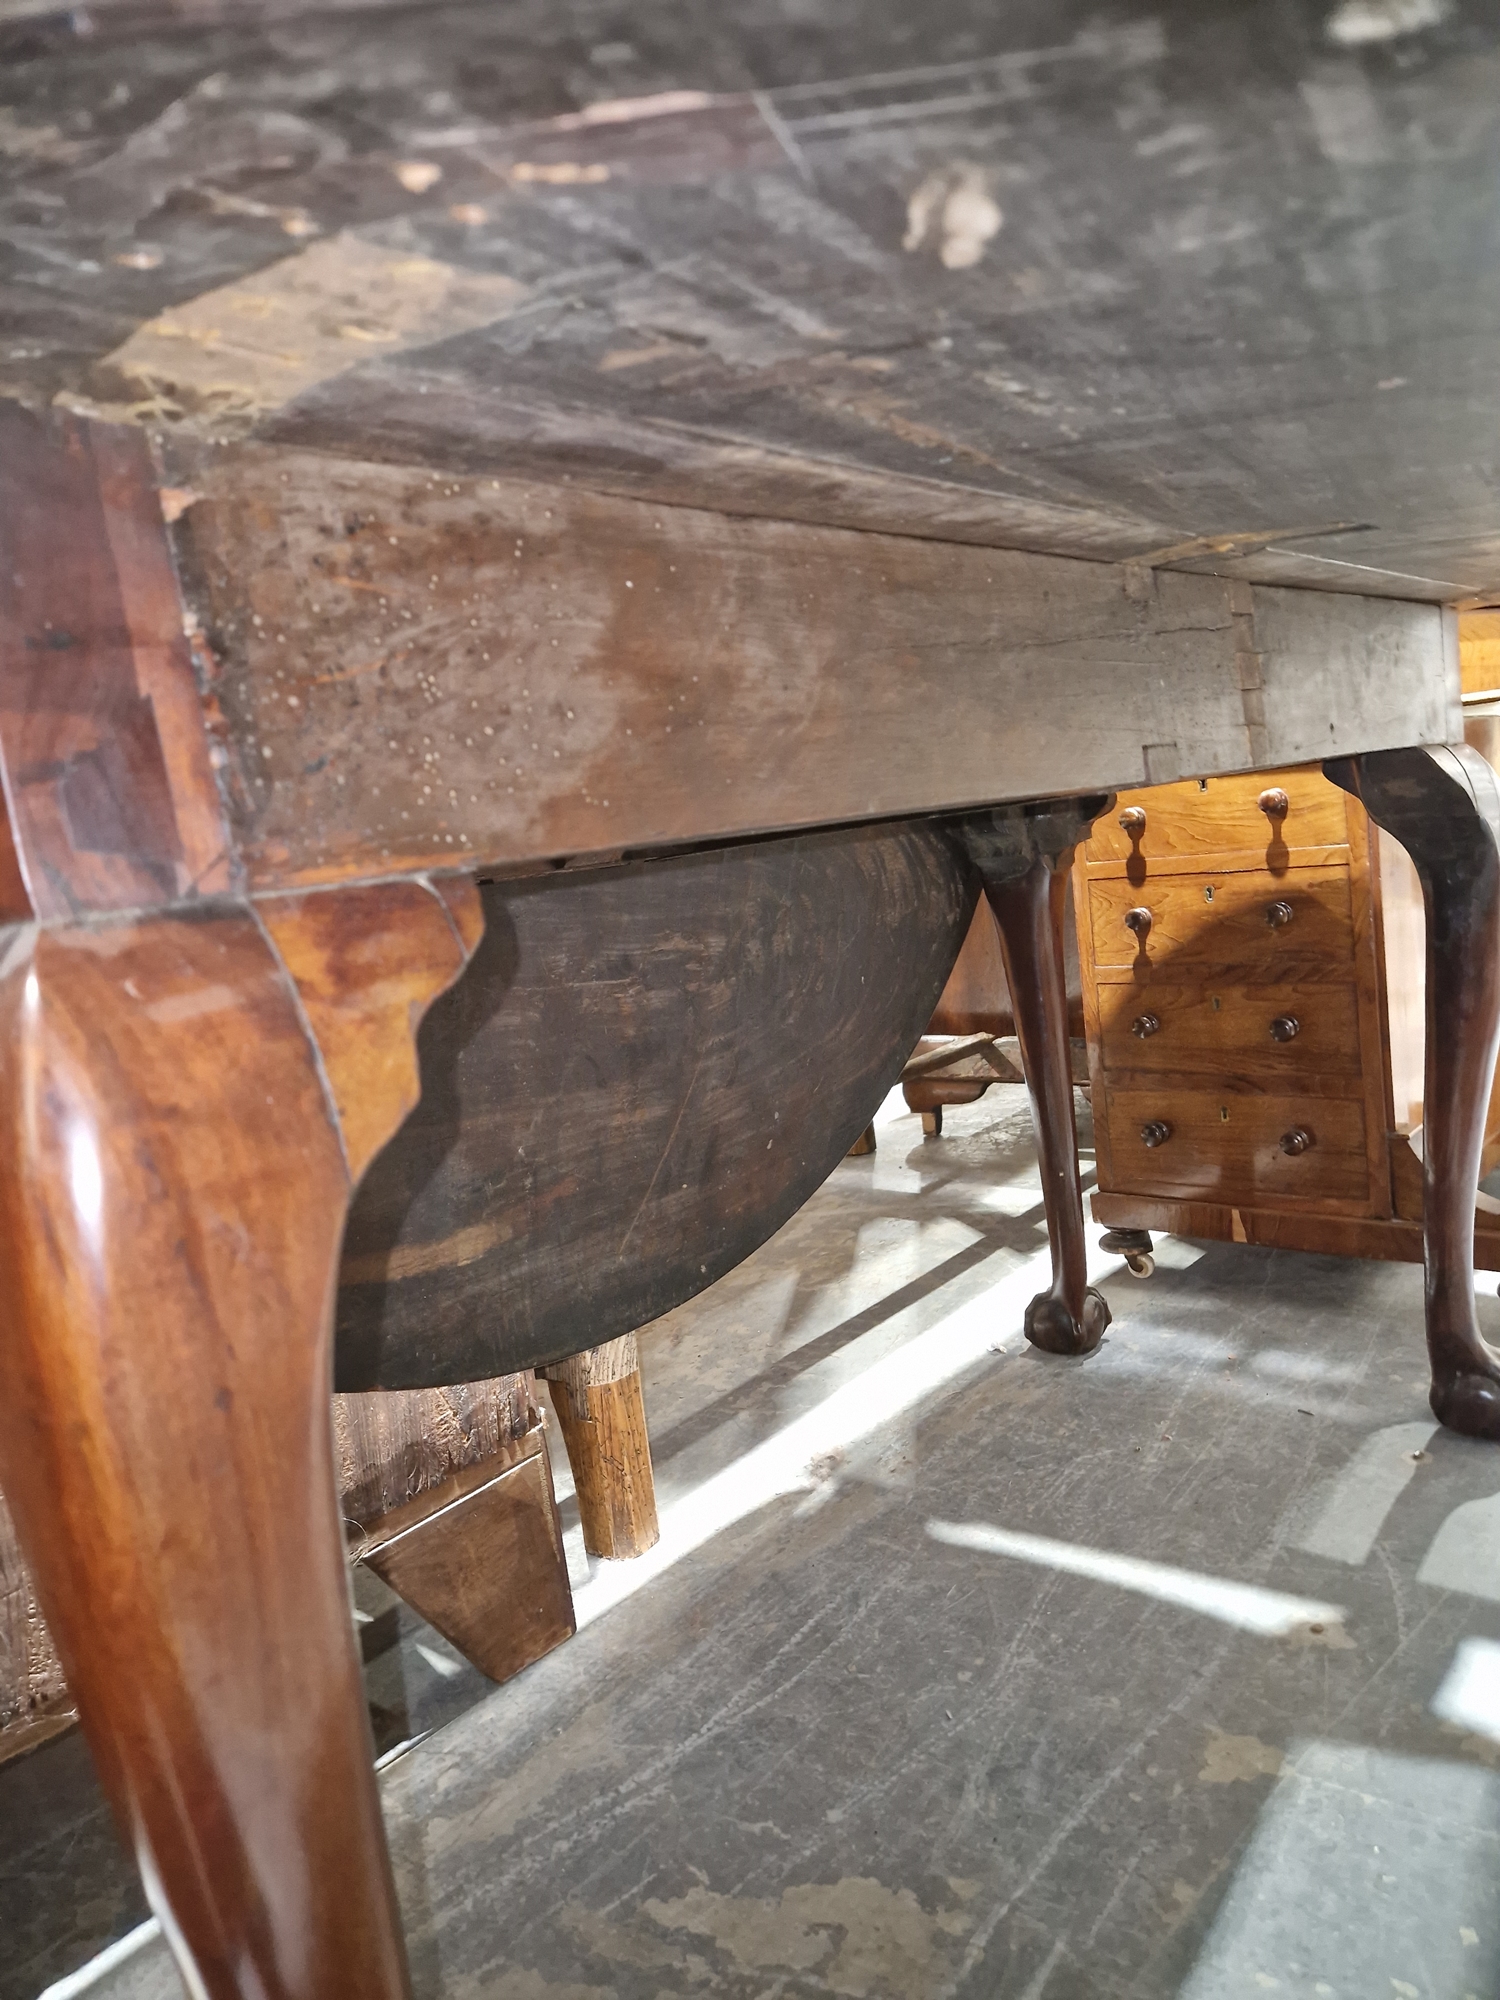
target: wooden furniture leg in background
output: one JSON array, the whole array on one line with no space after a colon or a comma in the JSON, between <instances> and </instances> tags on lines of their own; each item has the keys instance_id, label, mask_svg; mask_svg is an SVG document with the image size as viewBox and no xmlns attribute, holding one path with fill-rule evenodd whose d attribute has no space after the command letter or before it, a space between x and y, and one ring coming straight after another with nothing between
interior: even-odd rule
<instances>
[{"instance_id":1,"label":"wooden furniture leg in background","mask_svg":"<svg viewBox=\"0 0 1500 2000\"><path fill-rule=\"evenodd\" d=\"M1423 1129L1423 1227L1427 1340L1432 1371L1431 1408L1443 1425L1463 1434L1500 1441L1500 1357L1478 1332L1474 1287L1475 1198L1500 1033L1500 778L1483 757L1465 745L1375 753L1325 763L1326 775L1358 798L1372 818L1407 850L1421 880L1426 918L1426 1036Z\"/></svg>"},{"instance_id":2,"label":"wooden furniture leg in background","mask_svg":"<svg viewBox=\"0 0 1500 2000\"><path fill-rule=\"evenodd\" d=\"M417 883L201 913L8 934L0 987L0 1476L103 1783L191 1992L215 2000L403 2000L408 1987L349 1608L328 1409L332 1299L351 1184L417 1094L412 1035L423 1005L461 970L469 947L433 890Z\"/></svg>"},{"instance_id":3,"label":"wooden furniture leg in background","mask_svg":"<svg viewBox=\"0 0 1500 2000\"><path fill-rule=\"evenodd\" d=\"M1106 795L973 815L960 823L961 837L976 867L1000 930L1002 955L1036 1127L1044 1203L1052 1257L1052 1284L1027 1306L1024 1329L1027 1339L1046 1352L1085 1355L1097 1347L1111 1318L1103 1295L1087 1285L1081 1179L1078 1161L1064 958L1064 926L1068 878L1075 848L1111 801Z\"/></svg>"},{"instance_id":4,"label":"wooden furniture leg in background","mask_svg":"<svg viewBox=\"0 0 1500 2000\"><path fill-rule=\"evenodd\" d=\"M636 1337L632 1333L537 1371L549 1382L573 1474L587 1551L594 1556L619 1559L638 1556L657 1543L659 1530Z\"/></svg>"}]
</instances>

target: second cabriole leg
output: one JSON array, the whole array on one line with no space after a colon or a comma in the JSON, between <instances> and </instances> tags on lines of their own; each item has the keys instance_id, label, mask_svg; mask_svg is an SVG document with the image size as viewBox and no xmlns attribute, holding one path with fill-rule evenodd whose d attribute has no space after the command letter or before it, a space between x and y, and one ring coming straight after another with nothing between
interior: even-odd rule
<instances>
[{"instance_id":1,"label":"second cabriole leg","mask_svg":"<svg viewBox=\"0 0 1500 2000\"><path fill-rule=\"evenodd\" d=\"M1068 874L1075 847L1110 800L1094 797L974 816L961 824L963 837L999 926L1004 968L1033 1109L1052 1262L1052 1285L1027 1306L1024 1331L1029 1342L1053 1354L1080 1355L1096 1349L1111 1319L1104 1296L1087 1284L1087 1256L1073 1099L1063 935Z\"/></svg>"},{"instance_id":2,"label":"second cabriole leg","mask_svg":"<svg viewBox=\"0 0 1500 2000\"><path fill-rule=\"evenodd\" d=\"M1423 1124L1423 1211L1426 1329L1432 1375L1430 1406L1443 1425L1462 1434L1500 1441L1500 1357L1478 1331L1474 1284L1475 1201L1500 1031L1500 780L1480 753L1461 745L1374 753L1324 764L1327 776L1360 799L1371 817L1407 849L1422 884L1426 917L1426 1040Z\"/></svg>"}]
</instances>

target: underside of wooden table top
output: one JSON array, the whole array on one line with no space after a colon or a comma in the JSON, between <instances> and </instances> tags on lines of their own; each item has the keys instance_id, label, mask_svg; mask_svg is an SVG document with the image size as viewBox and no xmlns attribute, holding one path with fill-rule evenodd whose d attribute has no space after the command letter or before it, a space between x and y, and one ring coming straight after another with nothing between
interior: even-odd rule
<instances>
[{"instance_id":1,"label":"underside of wooden table top","mask_svg":"<svg viewBox=\"0 0 1500 2000\"><path fill-rule=\"evenodd\" d=\"M1453 636L1436 608L1500 588L1490 455L1500 394L1499 47L1479 5L1392 14L1342 5L693 7L284 5L275 0L107 0L83 14L0 0L0 372L8 573L0 617L6 758L23 848L62 767L89 847L89 798L119 793L77 715L38 721L88 651L132 779L131 881L41 892L60 912L463 865L506 869L1455 738Z\"/></svg>"},{"instance_id":2,"label":"underside of wooden table top","mask_svg":"<svg viewBox=\"0 0 1500 2000\"><path fill-rule=\"evenodd\" d=\"M1500 588L1493 482L1500 357L1500 45L1486 0L1395 6L1336 0L1033 0L702 7L676 0L622 9L591 0L395 5L283 0L97 0L85 10L0 0L0 391L208 437L251 436L456 472L508 471L717 510L1411 597L1453 599Z\"/></svg>"}]
</instances>

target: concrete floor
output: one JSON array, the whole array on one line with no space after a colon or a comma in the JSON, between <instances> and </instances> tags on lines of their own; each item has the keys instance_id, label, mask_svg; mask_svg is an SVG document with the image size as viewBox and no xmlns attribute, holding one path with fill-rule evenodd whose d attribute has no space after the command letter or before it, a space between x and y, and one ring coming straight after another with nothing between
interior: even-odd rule
<instances>
[{"instance_id":1,"label":"concrete floor","mask_svg":"<svg viewBox=\"0 0 1500 2000\"><path fill-rule=\"evenodd\" d=\"M876 1157L847 1163L782 1233L736 1273L642 1339L665 1530L660 1549L633 1566L578 1562L579 1637L502 1689L489 1691L413 1623L371 1671L383 1742L399 1748L382 1781L419 1996L449 2000L800 2000L843 1994L862 2000L1256 2000L1273 1993L1367 2000L1493 2000L1500 1967L1500 1452L1437 1433L1426 1411L1419 1270L1168 1241L1147 1284L1099 1260L1116 1321L1098 1355L1078 1364L1036 1355L1020 1337L1021 1314L1046 1260L1025 1093L998 1088L924 1145L915 1118L886 1117ZM0 2000L21 1999L135 1915L99 1861L101 1830L75 1798L71 1875L66 1824L38 1822L31 1844L0 1832L25 1862L25 1933L0 1929ZM150 1936L81 1989L102 2000L178 2000L176 1977ZM45 1793L46 1750L0 1774L0 1830Z\"/></svg>"}]
</instances>

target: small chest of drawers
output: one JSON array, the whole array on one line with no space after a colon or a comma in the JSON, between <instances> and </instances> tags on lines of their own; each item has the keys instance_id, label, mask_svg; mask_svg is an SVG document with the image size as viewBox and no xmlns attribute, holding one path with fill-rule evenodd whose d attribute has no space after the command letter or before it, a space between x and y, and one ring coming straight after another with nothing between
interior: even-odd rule
<instances>
[{"instance_id":1,"label":"small chest of drawers","mask_svg":"<svg viewBox=\"0 0 1500 2000\"><path fill-rule=\"evenodd\" d=\"M1075 859L1074 889L1098 1172L1094 1219L1120 1231L1163 1231L1306 1250L1421 1261L1422 925L1419 889L1410 862L1316 766L1124 792ZM1476 1263L1500 1270L1500 1205L1483 1198L1476 1219ZM1482 1171L1500 1163L1500 1085L1492 1102Z\"/></svg>"}]
</instances>

